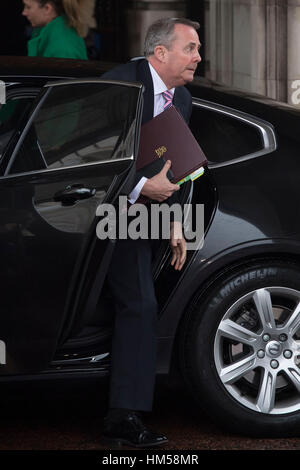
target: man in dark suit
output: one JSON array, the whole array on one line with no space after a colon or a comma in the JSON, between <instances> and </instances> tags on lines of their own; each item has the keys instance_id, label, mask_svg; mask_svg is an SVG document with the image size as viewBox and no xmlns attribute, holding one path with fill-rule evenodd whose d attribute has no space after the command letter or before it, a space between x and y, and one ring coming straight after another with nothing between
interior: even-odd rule
<instances>
[{"instance_id":1,"label":"man in dark suit","mask_svg":"<svg viewBox=\"0 0 300 470\"><path fill-rule=\"evenodd\" d=\"M151 267L151 248L149 240L127 240L117 241L108 276L108 281L114 297L115 305L115 322L113 338L109 411L104 422L104 435L106 439L138 447L143 447L163 444L168 441L164 435L155 433L147 429L142 422L138 411L151 411L155 378L157 305L155 295ZM150 26L145 41L145 57L117 67L103 75L101 78L143 82L145 88L144 95L143 124L165 110L172 101L187 122L190 118L192 107L191 95L183 85L192 81L197 66L201 59L199 53L200 44L197 31L200 24L184 19L166 18L157 21ZM168 160L160 172L151 178L145 178L141 169L137 174L133 187L128 197L129 203L134 203L141 195L153 201L172 203L175 199L179 186L170 182L166 176L171 164ZM186 245L181 228L181 221L173 220L170 229L170 243L173 255L171 262L175 269L181 270L186 258Z\"/></svg>"}]
</instances>

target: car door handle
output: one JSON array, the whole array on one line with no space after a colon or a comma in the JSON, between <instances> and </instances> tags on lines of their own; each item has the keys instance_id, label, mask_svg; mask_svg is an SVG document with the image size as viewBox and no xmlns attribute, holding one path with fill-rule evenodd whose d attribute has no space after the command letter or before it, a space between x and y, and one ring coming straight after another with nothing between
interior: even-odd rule
<instances>
[{"instance_id":1,"label":"car door handle","mask_svg":"<svg viewBox=\"0 0 300 470\"><path fill-rule=\"evenodd\" d=\"M53 199L57 202L62 202L63 205L74 205L77 201L87 199L93 197L96 193L96 188L89 188L85 187L81 184L75 184L73 185L67 186L64 190L56 192Z\"/></svg>"}]
</instances>

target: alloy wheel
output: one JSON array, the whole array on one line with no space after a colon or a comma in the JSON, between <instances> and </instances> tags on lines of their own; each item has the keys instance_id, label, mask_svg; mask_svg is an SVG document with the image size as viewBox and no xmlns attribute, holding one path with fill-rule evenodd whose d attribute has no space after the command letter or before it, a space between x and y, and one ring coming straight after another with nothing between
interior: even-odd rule
<instances>
[{"instance_id":1,"label":"alloy wheel","mask_svg":"<svg viewBox=\"0 0 300 470\"><path fill-rule=\"evenodd\" d=\"M300 410L300 291L284 287L267 287L255 290L241 297L228 309L218 326L214 344L214 359L219 378L229 394L242 405L259 413L272 414L291 413Z\"/></svg>"}]
</instances>

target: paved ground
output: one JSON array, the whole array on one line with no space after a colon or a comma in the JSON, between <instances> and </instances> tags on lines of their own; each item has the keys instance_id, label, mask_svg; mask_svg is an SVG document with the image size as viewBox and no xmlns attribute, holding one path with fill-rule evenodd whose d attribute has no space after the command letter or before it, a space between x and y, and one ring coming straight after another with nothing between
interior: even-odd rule
<instances>
[{"instance_id":1,"label":"paved ground","mask_svg":"<svg viewBox=\"0 0 300 470\"><path fill-rule=\"evenodd\" d=\"M45 383L41 388L34 386L29 386L24 393L24 386L17 386L17 390L5 392L5 398L1 395L0 411L1 415L0 428L0 450L97 450L110 449L101 443L101 434L102 422L105 406L105 398L100 396L97 391L98 384L93 384L83 389L74 385L67 390L60 383L49 386ZM184 393L159 387L155 401L154 411L152 415L147 417L147 424L152 428L168 434L169 444L165 446L164 450L266 450L300 449L300 437L295 439L254 439L227 434L216 426L204 415L196 416L191 404Z\"/></svg>"}]
</instances>

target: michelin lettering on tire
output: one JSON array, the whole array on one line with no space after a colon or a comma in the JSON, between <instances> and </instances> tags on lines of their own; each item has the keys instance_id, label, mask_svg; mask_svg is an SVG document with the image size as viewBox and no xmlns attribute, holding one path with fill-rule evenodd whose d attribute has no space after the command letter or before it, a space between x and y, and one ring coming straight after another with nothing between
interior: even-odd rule
<instances>
[{"instance_id":1,"label":"michelin lettering on tire","mask_svg":"<svg viewBox=\"0 0 300 470\"><path fill-rule=\"evenodd\" d=\"M278 269L270 267L271 268L263 268L259 270L255 270L242 274L233 281L223 287L221 287L219 292L217 296L212 300L212 305L217 303L225 298L229 295L238 287L244 283L249 281L260 280L265 278L268 276L276 276Z\"/></svg>"}]
</instances>

